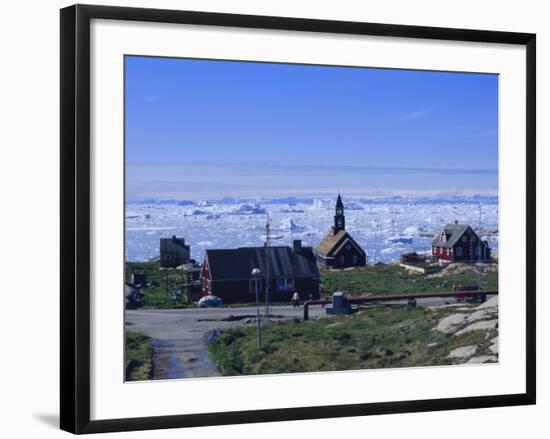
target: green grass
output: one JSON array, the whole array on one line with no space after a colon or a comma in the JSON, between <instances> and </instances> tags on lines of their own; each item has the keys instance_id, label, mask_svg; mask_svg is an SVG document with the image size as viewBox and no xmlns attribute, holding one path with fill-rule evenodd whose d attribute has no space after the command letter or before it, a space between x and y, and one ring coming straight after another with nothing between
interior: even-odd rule
<instances>
[{"instance_id":1,"label":"green grass","mask_svg":"<svg viewBox=\"0 0 550 439\"><path fill-rule=\"evenodd\" d=\"M129 282L132 273L146 274L147 278L147 282L152 285L141 289L143 296L143 308L150 308L163 309L182 308L193 306L187 300L186 290L175 301L172 296L172 293L175 288L181 288L184 282L183 272L177 269L165 270L160 270L160 264L157 260L156 262L128 262L126 265L126 281Z\"/></svg>"},{"instance_id":2,"label":"green grass","mask_svg":"<svg viewBox=\"0 0 550 439\"><path fill-rule=\"evenodd\" d=\"M151 338L145 334L136 332L126 331L125 335L126 363L126 368L125 375L127 381L137 381L150 380L152 376L152 349Z\"/></svg>"},{"instance_id":3,"label":"green grass","mask_svg":"<svg viewBox=\"0 0 550 439\"><path fill-rule=\"evenodd\" d=\"M270 323L262 326L262 349L256 349L255 327L238 328L225 331L209 345L208 349L223 375L243 375L367 369L375 368L426 366L451 364L458 361L446 358L450 351L459 346L478 344L483 345L476 355L488 353L489 339L496 335L497 329L487 339L485 331L474 331L458 336L448 335L432 329L443 316L455 312L451 309L432 310L425 308L374 306L354 315L284 323Z\"/></svg>"},{"instance_id":4,"label":"green grass","mask_svg":"<svg viewBox=\"0 0 550 439\"><path fill-rule=\"evenodd\" d=\"M329 295L335 291L343 291L348 294L355 295L405 293L415 292L450 291L454 284L480 284L483 289L498 289L498 273L489 272L479 277L478 273L470 272L459 274L452 274L441 277L437 277L409 271L402 267L392 264L382 265L361 267L350 270L321 270L321 282ZM126 280L129 281L131 273L144 273L147 277L147 282L152 285L142 288L143 298L143 307L148 308L166 309L171 308L183 308L196 305L187 301L187 295L185 291L175 301L171 295L174 288L181 287L184 282L182 271L176 269L170 270L160 270L158 262L130 262L126 264ZM224 305L229 307L248 306L253 306L256 302ZM287 303L277 303L282 305Z\"/></svg>"},{"instance_id":5,"label":"green grass","mask_svg":"<svg viewBox=\"0 0 550 439\"><path fill-rule=\"evenodd\" d=\"M477 273L472 272L435 277L409 271L397 265L388 264L362 267L351 270L321 270L321 281L327 292L341 291L352 295L406 293L417 292L429 292L450 291L454 284L476 284L481 283L481 287L485 289L498 289L498 273L486 273L480 277Z\"/></svg>"}]
</instances>

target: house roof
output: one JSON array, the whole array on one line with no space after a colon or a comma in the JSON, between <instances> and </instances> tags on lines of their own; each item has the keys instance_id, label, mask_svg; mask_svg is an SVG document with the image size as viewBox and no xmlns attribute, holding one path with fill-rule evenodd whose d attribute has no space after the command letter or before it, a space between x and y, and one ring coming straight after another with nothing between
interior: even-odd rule
<instances>
[{"instance_id":1,"label":"house roof","mask_svg":"<svg viewBox=\"0 0 550 439\"><path fill-rule=\"evenodd\" d=\"M364 254L366 252L359 245L350 235L346 233L346 235L344 238L335 249L334 253L338 253L347 243L349 243L355 247L359 251Z\"/></svg>"},{"instance_id":2,"label":"house roof","mask_svg":"<svg viewBox=\"0 0 550 439\"><path fill-rule=\"evenodd\" d=\"M316 249L317 253L322 255L326 255L337 246L337 244L348 234L345 230L341 230L335 234L331 231L325 236Z\"/></svg>"},{"instance_id":3,"label":"house roof","mask_svg":"<svg viewBox=\"0 0 550 439\"><path fill-rule=\"evenodd\" d=\"M357 248L360 252L364 253L364 251L358 243L353 239L349 233L344 230L341 230L335 234L331 231L325 237L320 243L316 249L317 253L323 256L327 256L330 252L336 253L348 242Z\"/></svg>"},{"instance_id":4,"label":"house roof","mask_svg":"<svg viewBox=\"0 0 550 439\"><path fill-rule=\"evenodd\" d=\"M174 246L179 247L181 247L185 249L189 249L190 247L191 246L185 244L185 240L184 238L180 238L173 236L175 237L167 238L162 238L160 239L161 247L165 249L170 248Z\"/></svg>"},{"instance_id":5,"label":"house roof","mask_svg":"<svg viewBox=\"0 0 550 439\"><path fill-rule=\"evenodd\" d=\"M443 230L445 234L445 241L442 240L442 234L438 233L434 238L432 242L432 246L447 248L452 248L456 243L462 236L470 227L469 225L457 224L446 224Z\"/></svg>"},{"instance_id":6,"label":"house roof","mask_svg":"<svg viewBox=\"0 0 550 439\"><path fill-rule=\"evenodd\" d=\"M253 268L259 268L262 273L262 278L266 275L266 258L269 264L269 278L288 277L318 277L319 273L314 255L311 247L302 247L299 252L294 252L289 246L278 246L276 247L244 247L233 249L214 249L206 250L206 257L211 275L213 280L231 280L250 279Z\"/></svg>"}]
</instances>

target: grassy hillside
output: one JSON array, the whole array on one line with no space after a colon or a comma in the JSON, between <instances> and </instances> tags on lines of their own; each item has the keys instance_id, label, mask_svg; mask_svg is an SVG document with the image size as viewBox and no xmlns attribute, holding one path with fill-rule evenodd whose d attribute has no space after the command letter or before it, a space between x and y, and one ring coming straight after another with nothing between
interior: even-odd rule
<instances>
[{"instance_id":1,"label":"grassy hillside","mask_svg":"<svg viewBox=\"0 0 550 439\"><path fill-rule=\"evenodd\" d=\"M415 292L450 291L454 284L480 284L483 289L498 289L498 272L488 272L480 276L475 272L471 270L464 272L450 273L440 277L413 272L407 270L399 265L388 264L362 267L349 270L321 270L321 281L327 292L341 291L352 295L406 293Z\"/></svg>"},{"instance_id":2,"label":"grassy hillside","mask_svg":"<svg viewBox=\"0 0 550 439\"><path fill-rule=\"evenodd\" d=\"M135 381L150 380L152 373L152 349L151 338L145 334L136 332L126 331L125 335L126 357L126 368L125 375L127 381Z\"/></svg>"},{"instance_id":3,"label":"grassy hillside","mask_svg":"<svg viewBox=\"0 0 550 439\"><path fill-rule=\"evenodd\" d=\"M223 375L241 375L303 372L442 365L464 362L464 360L449 359L448 355L454 348L475 344L480 346L477 355L489 354L490 338L497 336L497 329L472 331L459 336L433 330L441 317L457 312L450 309L437 309L379 306L374 306L348 317L344 316L266 325L262 327L262 350L256 348L255 328L251 327L233 329L225 331L209 345L209 351Z\"/></svg>"}]
</instances>

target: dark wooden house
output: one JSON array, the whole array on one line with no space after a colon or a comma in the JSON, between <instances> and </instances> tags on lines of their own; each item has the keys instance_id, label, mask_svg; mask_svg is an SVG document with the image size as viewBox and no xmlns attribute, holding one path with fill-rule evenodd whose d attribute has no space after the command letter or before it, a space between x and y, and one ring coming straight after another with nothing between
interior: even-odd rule
<instances>
[{"instance_id":1,"label":"dark wooden house","mask_svg":"<svg viewBox=\"0 0 550 439\"><path fill-rule=\"evenodd\" d=\"M334 224L329 232L320 243L316 249L317 261L320 267L345 268L362 266L366 265L367 259L366 253L345 229L345 219L343 202L339 193L337 200L335 209Z\"/></svg>"},{"instance_id":2,"label":"dark wooden house","mask_svg":"<svg viewBox=\"0 0 550 439\"><path fill-rule=\"evenodd\" d=\"M185 244L185 238L179 238L174 235L172 238L160 238L160 268L175 268L187 263L190 261L190 246Z\"/></svg>"},{"instance_id":3,"label":"dark wooden house","mask_svg":"<svg viewBox=\"0 0 550 439\"><path fill-rule=\"evenodd\" d=\"M302 300L310 297L314 298L318 297L319 287L319 273L312 247L302 247L300 240L295 240L292 248L288 246L265 247L244 247L232 249L207 249L201 273L201 297L211 294L220 297L224 303L255 302L256 284L251 272L255 268L260 268L261 274L258 279L258 287L261 300L265 297L267 272L269 301L290 301L294 291L298 292Z\"/></svg>"},{"instance_id":4,"label":"dark wooden house","mask_svg":"<svg viewBox=\"0 0 550 439\"><path fill-rule=\"evenodd\" d=\"M444 229L435 236L432 242L432 256L443 262L488 262L491 258L491 253L487 241L481 240L470 226L461 224L454 223L452 224L447 224Z\"/></svg>"}]
</instances>

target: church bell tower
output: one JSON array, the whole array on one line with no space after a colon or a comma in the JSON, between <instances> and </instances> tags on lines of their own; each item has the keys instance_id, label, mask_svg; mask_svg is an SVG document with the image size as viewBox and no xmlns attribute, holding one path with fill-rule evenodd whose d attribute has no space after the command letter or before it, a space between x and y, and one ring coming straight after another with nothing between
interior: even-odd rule
<instances>
[{"instance_id":1,"label":"church bell tower","mask_svg":"<svg viewBox=\"0 0 550 439\"><path fill-rule=\"evenodd\" d=\"M340 231L345 229L345 223L344 208L340 194L338 194L337 202L336 203L334 221L333 233L336 234Z\"/></svg>"}]
</instances>

